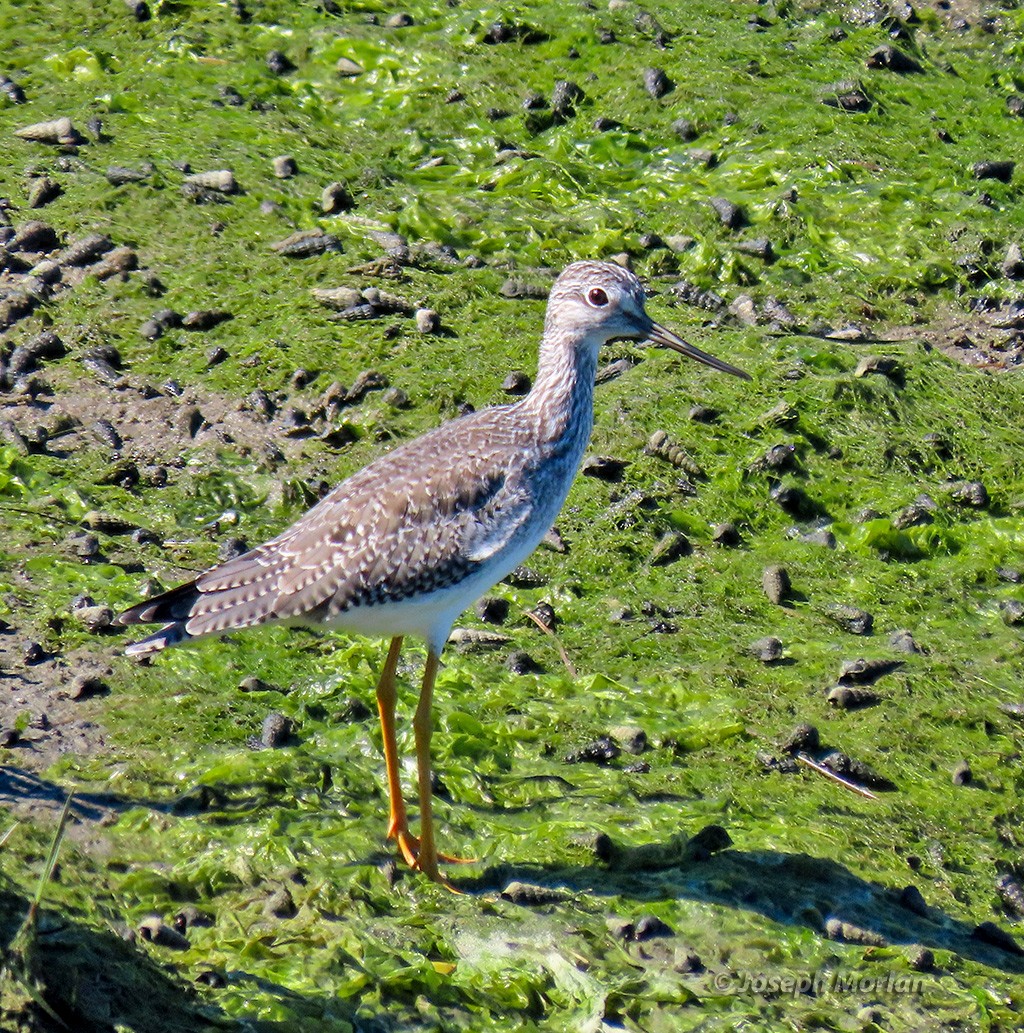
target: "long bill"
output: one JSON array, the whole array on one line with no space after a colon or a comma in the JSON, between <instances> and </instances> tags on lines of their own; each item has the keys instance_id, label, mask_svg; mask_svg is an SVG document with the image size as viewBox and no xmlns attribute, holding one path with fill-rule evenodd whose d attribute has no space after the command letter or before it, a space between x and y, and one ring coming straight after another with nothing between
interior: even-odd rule
<instances>
[{"instance_id":1,"label":"long bill","mask_svg":"<svg viewBox=\"0 0 1024 1033\"><path fill-rule=\"evenodd\" d=\"M646 343L657 346L667 347L681 354L722 372L728 373L745 380L751 380L751 376L744 371L694 346L660 324L653 323L647 335Z\"/></svg>"}]
</instances>

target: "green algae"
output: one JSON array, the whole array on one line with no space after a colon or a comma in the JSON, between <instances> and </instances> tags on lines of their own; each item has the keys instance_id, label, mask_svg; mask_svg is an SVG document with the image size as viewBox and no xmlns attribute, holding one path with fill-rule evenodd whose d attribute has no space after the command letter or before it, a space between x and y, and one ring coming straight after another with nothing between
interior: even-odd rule
<instances>
[{"instance_id":1,"label":"green algae","mask_svg":"<svg viewBox=\"0 0 1024 1033\"><path fill-rule=\"evenodd\" d=\"M165 490L102 484L110 460L97 449L63 459L0 450L3 617L30 626L48 648L112 658L113 646L64 618L80 592L117 607L137 599L145 568L165 584L217 558L216 518L231 509L251 542L274 533L307 505L316 478L335 480L468 403L492 404L507 368L530 368L543 305L498 297L507 272L629 250L642 274L670 273L726 295L780 296L804 324L866 320L919 324L921 340L866 346L703 326L704 314L660 295L656 315L752 372L752 386L712 378L659 353L598 391L593 450L631 460L623 485L582 477L558 523L571 552L531 557L543 588L498 588L513 604L508 632L546 671L516 678L497 656L448 653L436 702L440 845L481 861L454 874L470 892L458 898L410 876L386 883L379 731L371 718L351 720L350 698L371 702L380 646L280 630L169 654L147 669L116 659L100 717L112 740L110 755L63 758L46 780L115 798L102 856L69 846L61 878L47 890L87 968L117 954L116 986L147 988L189 1028L340 1029L860 1028L859 1007L880 1002L886 1028L1014 1028L1023 1006L1016 958L970 940L970 928L989 918L1007 926L993 883L1020 863L1020 725L998 705L1019 701L1024 649L997 606L1022 594L995 571L1023 564L1020 378L962 369L925 344L932 316L1009 290L997 277L976 284L962 258L977 253L991 267L1022 231L1018 184L970 178L974 161L1014 153L1020 135L1004 97L1020 87L1021 12L1002 12L1000 34L953 34L929 11L915 32L920 77L864 70L864 57L888 38L882 27L845 24L846 39L828 42L841 13L779 4L758 32L734 4L649 5L676 40L657 51L631 9L580 11L569 26L560 5L532 4L519 15L547 38L533 45L481 41L504 10L410 4L414 25L393 30L367 24L377 5L347 5L338 16L284 4L252 4L249 23L217 3L155 3L151 22L134 24L120 8L14 2L0 16L7 72L23 83L30 103L0 108L0 132L61 114L102 117L110 142L83 146L68 173L39 145L11 144L0 190L20 202L30 169L56 174L66 191L38 214L70 236L95 229L136 248L167 290L156 300L139 279L84 282L9 333L15 344L51 322L80 355L92 343L115 343L133 374L242 398L255 387L286 390L297 405L373 366L411 394L409 411L388 412L370 397L351 413L360 439L339 451L310 441L286 477L233 448L194 453ZM437 307L454 336L427 340L377 324L329 324L308 289L364 281L344 270L380 256L361 221L483 256L488 268L411 268L399 292ZM804 719L819 725L823 741L871 764L899 788L867 802L809 774L766 773L755 758ZM709 823L726 827L735 847L705 864L620 878L597 861L591 840L600 831L627 845L661 844ZM155 911L169 918L188 902L212 913L213 926L192 928L188 952L143 948L186 981L214 968L228 985L198 990L199 1002L107 938ZM910 973L911 950L920 941L937 955L917 992L765 993L742 973ZM890 655L887 632L903 626L926 648L879 685L881 707L835 712L824 699L843 658ZM750 467L778 443L795 445L800 468L784 476L829 516L835 551L786 534L811 527L769 503L770 477ZM90 509L116 513L178 543L164 549L100 533L106 563L84 564L68 549L67 534ZM3 900L28 896L46 853L47 816L21 823L0 850ZM647 732L649 773L564 763L572 750L624 723ZM160 307L225 307L237 317L205 335L142 340L136 328ZM576 117L542 130L518 109L527 88L549 93L559 77L579 82L588 96ZM210 208L184 202L174 161L233 170L245 193ZM640 449L662 427L708 472L695 497L679 490L677 472ZM345 250L288 264L269 248L295 227L335 232ZM565 902L527 910L497 896L513 877L561 887ZM567 676L555 645L521 615L542 598L556 607L559 639L581 676ZM875 103L863 114L818 103L832 82L859 77ZM677 936L640 944L621 940L607 923L657 914ZM832 915L886 933L892 947L833 942L820 927ZM279 751L249 749L269 709L295 720L295 741ZM409 757L419 658L411 649L400 687L400 748ZM865 346L903 360L905 384L852 375ZM759 585L766 564L785 563L798 594L786 609L770 605ZM833 601L871 610L876 634L854 639L826 618ZM357 194L356 216L322 217L319 191L339 179ZM684 530L695 551L665 568L647 562L666 529ZM993 499L980 513L950 503L950 480L980 478ZM931 524L895 529L891 516L924 492L938 503ZM763 634L780 635L790 663L765 667L744 650ZM638 240L646 232L695 236L690 251L646 254ZM921 887L935 921L905 915L891 895L909 882ZM749 225L730 234L706 202L717 195L744 205ZM657 103L643 91L641 71L662 64L677 88ZM110 186L107 164L156 165L144 185ZM736 242L767 235L779 256L771 265L737 251ZM268 917L264 903L283 884L297 905L293 918ZM741 549L713 546L711 526L726 519L740 526ZM299 68L283 78L267 75L262 57L283 48ZM275 154L293 153L301 175L277 182L268 163ZM723 412L710 427L685 419L691 400ZM45 367L60 390L74 382L73 358ZM949 772L969 757L974 785L953 788ZM784 427L761 418L782 401L798 415ZM154 1016L121 1010L122 1026L153 1029ZM251 673L282 691L242 692L238 684ZM212 105L227 84L246 98L242 107ZM684 145L671 127L685 116L701 137ZM352 80L333 73L342 56L366 69ZM216 342L232 357L207 370L205 352ZM696 145L719 153L713 168L687 153ZM305 390L289 386L297 366L314 374ZM706 972L685 972L685 951L698 953ZM622 123L609 133L591 128L599 114ZM947 441L941 456L923 438L936 431ZM603 25L623 42L598 46Z\"/></svg>"}]
</instances>

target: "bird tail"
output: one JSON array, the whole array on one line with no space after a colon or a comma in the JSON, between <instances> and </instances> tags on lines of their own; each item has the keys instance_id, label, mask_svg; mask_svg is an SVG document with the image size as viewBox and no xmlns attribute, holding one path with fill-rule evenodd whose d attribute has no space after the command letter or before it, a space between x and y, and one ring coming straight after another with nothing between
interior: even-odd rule
<instances>
[{"instance_id":1,"label":"bird tail","mask_svg":"<svg viewBox=\"0 0 1024 1033\"><path fill-rule=\"evenodd\" d=\"M171 646L177 645L194 637L186 628L186 622L200 593L194 580L132 607L117 616L113 623L122 626L166 622L162 628L150 635L125 647L124 654L140 656L153 654Z\"/></svg>"}]
</instances>

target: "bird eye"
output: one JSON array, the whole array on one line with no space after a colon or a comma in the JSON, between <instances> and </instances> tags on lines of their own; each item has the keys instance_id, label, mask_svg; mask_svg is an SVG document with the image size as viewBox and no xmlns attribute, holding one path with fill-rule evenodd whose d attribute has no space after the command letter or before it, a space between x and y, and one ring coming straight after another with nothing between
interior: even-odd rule
<instances>
[{"instance_id":1,"label":"bird eye","mask_svg":"<svg viewBox=\"0 0 1024 1033\"><path fill-rule=\"evenodd\" d=\"M605 307L609 302L608 295L604 289L595 287L588 292L587 299L590 304L595 307Z\"/></svg>"}]
</instances>

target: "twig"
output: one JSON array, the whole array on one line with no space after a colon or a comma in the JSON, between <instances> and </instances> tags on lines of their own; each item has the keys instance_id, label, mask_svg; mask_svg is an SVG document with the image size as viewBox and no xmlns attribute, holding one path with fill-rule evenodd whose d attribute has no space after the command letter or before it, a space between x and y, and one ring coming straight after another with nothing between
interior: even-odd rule
<instances>
[{"instance_id":1,"label":"twig","mask_svg":"<svg viewBox=\"0 0 1024 1033\"><path fill-rule=\"evenodd\" d=\"M535 614L527 609L525 613L542 631L553 639L562 661L572 678L576 678L579 675L576 669L558 638L550 627L549 627Z\"/></svg>"},{"instance_id":2,"label":"twig","mask_svg":"<svg viewBox=\"0 0 1024 1033\"><path fill-rule=\"evenodd\" d=\"M869 799L875 800L879 799L874 793L838 775L801 752L794 755L797 761L853 792Z\"/></svg>"}]
</instances>

